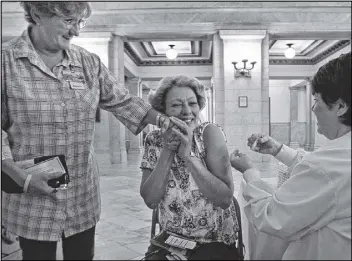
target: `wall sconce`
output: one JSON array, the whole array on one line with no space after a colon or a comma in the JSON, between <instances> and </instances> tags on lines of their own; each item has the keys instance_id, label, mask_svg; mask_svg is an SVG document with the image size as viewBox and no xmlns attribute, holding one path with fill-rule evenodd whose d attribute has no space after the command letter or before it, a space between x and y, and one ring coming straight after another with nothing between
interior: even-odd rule
<instances>
[{"instance_id":1,"label":"wall sconce","mask_svg":"<svg viewBox=\"0 0 352 261\"><path fill-rule=\"evenodd\" d=\"M252 66L251 68L247 68L246 64L248 61L248 59L246 59L242 60L243 64L243 68L237 68L236 66L237 62L232 62L233 66L234 64L235 74L235 78L237 78L241 76L249 78L251 78L251 75L250 70L251 70L255 67L253 66L257 63L255 61L250 63Z\"/></svg>"}]
</instances>

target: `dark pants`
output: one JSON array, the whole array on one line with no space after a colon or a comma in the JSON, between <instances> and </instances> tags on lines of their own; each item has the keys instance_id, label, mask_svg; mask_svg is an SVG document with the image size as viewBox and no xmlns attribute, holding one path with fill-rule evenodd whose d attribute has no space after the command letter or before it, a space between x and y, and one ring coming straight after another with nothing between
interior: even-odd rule
<instances>
[{"instance_id":1,"label":"dark pants","mask_svg":"<svg viewBox=\"0 0 352 261\"><path fill-rule=\"evenodd\" d=\"M240 260L239 258L238 251L235 245L229 246L223 243L213 242L215 243L210 243L202 244L197 248L193 250L188 259L189 260ZM151 244L148 248L146 255L145 253L146 260L167 260L166 256L168 253L167 251L156 246Z\"/></svg>"},{"instance_id":2,"label":"dark pants","mask_svg":"<svg viewBox=\"0 0 352 261\"><path fill-rule=\"evenodd\" d=\"M62 239L63 255L64 260L93 260L94 254L94 247L95 229L95 225L94 227L82 232L66 238L63 235ZM40 241L27 239L19 237L20 246L22 250L23 260L56 260L56 256L57 242L53 241Z\"/></svg>"}]
</instances>

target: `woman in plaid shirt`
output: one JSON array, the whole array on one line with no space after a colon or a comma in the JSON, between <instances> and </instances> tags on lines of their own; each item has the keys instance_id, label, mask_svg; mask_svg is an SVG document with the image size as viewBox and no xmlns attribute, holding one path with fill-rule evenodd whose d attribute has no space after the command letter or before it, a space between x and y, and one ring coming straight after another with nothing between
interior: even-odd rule
<instances>
[{"instance_id":1,"label":"woman in plaid shirt","mask_svg":"<svg viewBox=\"0 0 352 261\"><path fill-rule=\"evenodd\" d=\"M3 170L21 186L30 183L23 194L11 194L3 193L2 202L2 223L9 231L19 236L24 259L47 260L55 260L57 240L63 239L63 249L64 259L94 259L94 238L95 226L99 219L101 210L98 172L94 157L93 141L96 110L98 106L110 112L132 132L137 135L147 124L163 123L163 129L167 129L169 121L168 117L159 115L151 106L140 98L130 95L127 89L120 86L114 77L97 56L78 46L70 44L71 39L79 34L91 12L88 2L22 2L26 19L29 23L28 29L20 36L2 45L2 161ZM47 185L47 181L62 174L47 175L39 174L26 181L27 176L22 169L16 166L15 162L39 157L65 154L70 180L67 190L55 190Z\"/></svg>"}]
</instances>

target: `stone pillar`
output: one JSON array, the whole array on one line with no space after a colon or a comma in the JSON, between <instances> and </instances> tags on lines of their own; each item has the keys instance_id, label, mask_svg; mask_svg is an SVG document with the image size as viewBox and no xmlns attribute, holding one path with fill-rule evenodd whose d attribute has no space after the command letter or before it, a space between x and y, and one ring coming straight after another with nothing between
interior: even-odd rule
<instances>
[{"instance_id":1,"label":"stone pillar","mask_svg":"<svg viewBox=\"0 0 352 261\"><path fill-rule=\"evenodd\" d=\"M225 99L224 88L224 61L223 63L224 57L224 48L222 39L220 37L219 33L215 33L213 36L213 75L212 79L213 89L213 95L215 105L214 118L214 122L218 124L222 127L224 127L224 103Z\"/></svg>"},{"instance_id":2,"label":"stone pillar","mask_svg":"<svg viewBox=\"0 0 352 261\"><path fill-rule=\"evenodd\" d=\"M208 109L209 117L209 121L214 123L215 122L214 117L215 119L215 107L214 94L214 90L212 85L209 90L209 105Z\"/></svg>"},{"instance_id":3,"label":"stone pillar","mask_svg":"<svg viewBox=\"0 0 352 261\"><path fill-rule=\"evenodd\" d=\"M269 34L266 34L262 41L262 46L261 50L262 54L262 59L261 64L262 62L261 75L261 98L262 104L261 102L262 107L261 118L262 122L261 123L262 133L270 134L268 133L270 133L269 128L270 130L270 123L269 116L270 118L269 84ZM267 163L271 161L273 159L271 156L267 155L263 155L262 157L262 161Z\"/></svg>"},{"instance_id":4,"label":"stone pillar","mask_svg":"<svg viewBox=\"0 0 352 261\"><path fill-rule=\"evenodd\" d=\"M306 83L305 89L306 101L306 130L305 128L306 139L304 149L307 151L313 151L314 149L314 144L315 136L314 131L315 133L314 126L313 113L311 109L313 104L312 103L312 92L311 83L309 78L307 78Z\"/></svg>"},{"instance_id":5,"label":"stone pillar","mask_svg":"<svg viewBox=\"0 0 352 261\"><path fill-rule=\"evenodd\" d=\"M148 101L149 94L150 90L147 86L146 88L142 88L142 99L146 101Z\"/></svg>"},{"instance_id":6,"label":"stone pillar","mask_svg":"<svg viewBox=\"0 0 352 261\"><path fill-rule=\"evenodd\" d=\"M127 156L125 144L125 126L121 123L114 117L112 113L109 113L109 135L110 157L110 164L121 163L127 163ZM115 77L119 85L124 86L124 46L123 41L120 36L112 35L109 45L108 56L109 68L112 73Z\"/></svg>"},{"instance_id":7,"label":"stone pillar","mask_svg":"<svg viewBox=\"0 0 352 261\"><path fill-rule=\"evenodd\" d=\"M207 104L205 108L206 112L207 119L206 120L210 122L213 122L212 115L213 114L212 109L212 92L211 88L210 88L205 91L206 100L206 104Z\"/></svg>"},{"instance_id":8,"label":"stone pillar","mask_svg":"<svg viewBox=\"0 0 352 261\"><path fill-rule=\"evenodd\" d=\"M269 157L252 151L247 147L247 139L251 134L265 132L269 131L269 99L268 68L269 64L268 53L269 48L267 34L265 30L220 30L219 34L223 42L223 57L224 79L224 114L224 130L226 134L228 147L230 154L234 149L238 149L242 152L246 153L257 165L262 170L267 169L265 165ZM248 59L249 63L255 61L256 63L253 70L251 70L251 78L241 77L235 78L235 70L232 62L236 61L240 67L243 66L242 59ZM239 107L239 96L243 96L247 97L248 103L247 107ZM218 89L214 88L216 98Z\"/></svg>"},{"instance_id":9,"label":"stone pillar","mask_svg":"<svg viewBox=\"0 0 352 261\"><path fill-rule=\"evenodd\" d=\"M137 135L135 135L130 131L126 128L127 134L128 132L129 147L128 154L139 154L142 150L142 133ZM142 91L141 82L140 78L127 78L126 87L127 85L130 93L131 94L135 96L142 97Z\"/></svg>"},{"instance_id":10,"label":"stone pillar","mask_svg":"<svg viewBox=\"0 0 352 261\"><path fill-rule=\"evenodd\" d=\"M289 137L290 139L289 146L294 149L299 148L298 135L298 92L300 88L299 86L291 86L293 87L289 87L290 91L290 126L289 133L290 133Z\"/></svg>"},{"instance_id":11,"label":"stone pillar","mask_svg":"<svg viewBox=\"0 0 352 261\"><path fill-rule=\"evenodd\" d=\"M209 112L211 104L210 103L210 90L212 82L212 80L210 79L203 79L198 81L202 84L203 84L204 88L204 93L206 101L205 106L200 113L200 118L202 122L209 121L211 121L211 115Z\"/></svg>"}]
</instances>

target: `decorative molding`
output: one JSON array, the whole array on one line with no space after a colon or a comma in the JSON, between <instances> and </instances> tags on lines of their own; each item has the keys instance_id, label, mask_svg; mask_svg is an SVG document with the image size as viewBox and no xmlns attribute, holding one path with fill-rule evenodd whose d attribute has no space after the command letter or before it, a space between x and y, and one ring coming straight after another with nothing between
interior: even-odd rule
<instances>
[{"instance_id":1,"label":"decorative molding","mask_svg":"<svg viewBox=\"0 0 352 261\"><path fill-rule=\"evenodd\" d=\"M126 42L124 42L124 50L125 52L137 66L141 63L141 61L138 56L134 55L134 52L130 45Z\"/></svg>"},{"instance_id":2,"label":"decorative molding","mask_svg":"<svg viewBox=\"0 0 352 261\"><path fill-rule=\"evenodd\" d=\"M201 57L202 55L202 48L203 42L201 41L197 41L197 43L195 41L191 40L189 40L191 45L191 53L189 54L180 53L179 52L178 57L185 57L189 58L196 57ZM157 53L151 41L147 41L149 42L140 42L141 46L148 57L162 58L166 59L166 55L164 54L157 54ZM199 44L198 45L198 52L196 53L196 44ZM136 55L135 51L131 54Z\"/></svg>"},{"instance_id":3,"label":"decorative molding","mask_svg":"<svg viewBox=\"0 0 352 261\"><path fill-rule=\"evenodd\" d=\"M307 83L306 81L303 81L297 84L298 85L291 86L290 85L289 90L300 90L305 88Z\"/></svg>"},{"instance_id":4,"label":"decorative molding","mask_svg":"<svg viewBox=\"0 0 352 261\"><path fill-rule=\"evenodd\" d=\"M266 30L219 30L219 35L221 39L226 40L234 40L232 39L241 40L259 40L263 39L266 35Z\"/></svg>"},{"instance_id":5,"label":"decorative molding","mask_svg":"<svg viewBox=\"0 0 352 261\"><path fill-rule=\"evenodd\" d=\"M349 40L342 40L333 46L329 48L312 59L313 63L316 64L323 60L327 57L338 51L347 46L352 42Z\"/></svg>"},{"instance_id":6,"label":"decorative molding","mask_svg":"<svg viewBox=\"0 0 352 261\"><path fill-rule=\"evenodd\" d=\"M269 50L270 50L277 40L270 40L269 45Z\"/></svg>"},{"instance_id":7,"label":"decorative molding","mask_svg":"<svg viewBox=\"0 0 352 261\"><path fill-rule=\"evenodd\" d=\"M209 59L207 60L182 60L164 61L143 61L139 64L136 65L140 66L187 66L206 65L212 65L212 61Z\"/></svg>"},{"instance_id":8,"label":"decorative molding","mask_svg":"<svg viewBox=\"0 0 352 261\"><path fill-rule=\"evenodd\" d=\"M349 45L351 41L349 40L342 40L337 43L331 47L316 56L311 59L269 59L269 65L314 65L318 63L336 52Z\"/></svg>"},{"instance_id":9,"label":"decorative molding","mask_svg":"<svg viewBox=\"0 0 352 261\"><path fill-rule=\"evenodd\" d=\"M307 55L307 53L305 54L306 51L310 49L312 49L308 52L311 52L314 48L311 47L318 42L318 40L314 40L311 44L308 45L305 49L301 50L300 54Z\"/></svg>"},{"instance_id":10,"label":"decorative molding","mask_svg":"<svg viewBox=\"0 0 352 261\"><path fill-rule=\"evenodd\" d=\"M291 59L293 60L285 59L270 59L269 57L269 65L314 65L310 59Z\"/></svg>"},{"instance_id":11,"label":"decorative molding","mask_svg":"<svg viewBox=\"0 0 352 261\"><path fill-rule=\"evenodd\" d=\"M124 42L124 48L125 52L132 60L137 66L187 66L208 65L212 65L212 51L209 59L196 60L186 59L188 60L183 60L179 58L175 60L169 61L171 60L144 60L140 59L138 55L135 53L131 47L128 42ZM202 47L202 42L199 42L200 46L199 50L199 54L194 54L191 56L201 57ZM161 55L156 55L153 57L164 57ZM152 45L151 44L150 41L148 44ZM149 56L149 54L147 51L147 55ZM178 56L182 58L182 55Z\"/></svg>"},{"instance_id":12,"label":"decorative molding","mask_svg":"<svg viewBox=\"0 0 352 261\"><path fill-rule=\"evenodd\" d=\"M301 54L306 56L310 55L313 51L320 47L328 41L326 40L316 40L304 50L301 53Z\"/></svg>"},{"instance_id":13,"label":"decorative molding","mask_svg":"<svg viewBox=\"0 0 352 261\"><path fill-rule=\"evenodd\" d=\"M154 48L154 47L151 42L141 42L141 45L145 52L148 56L149 58L151 55L152 54L153 56L157 56L157 54ZM151 51L151 54L150 53Z\"/></svg>"}]
</instances>

